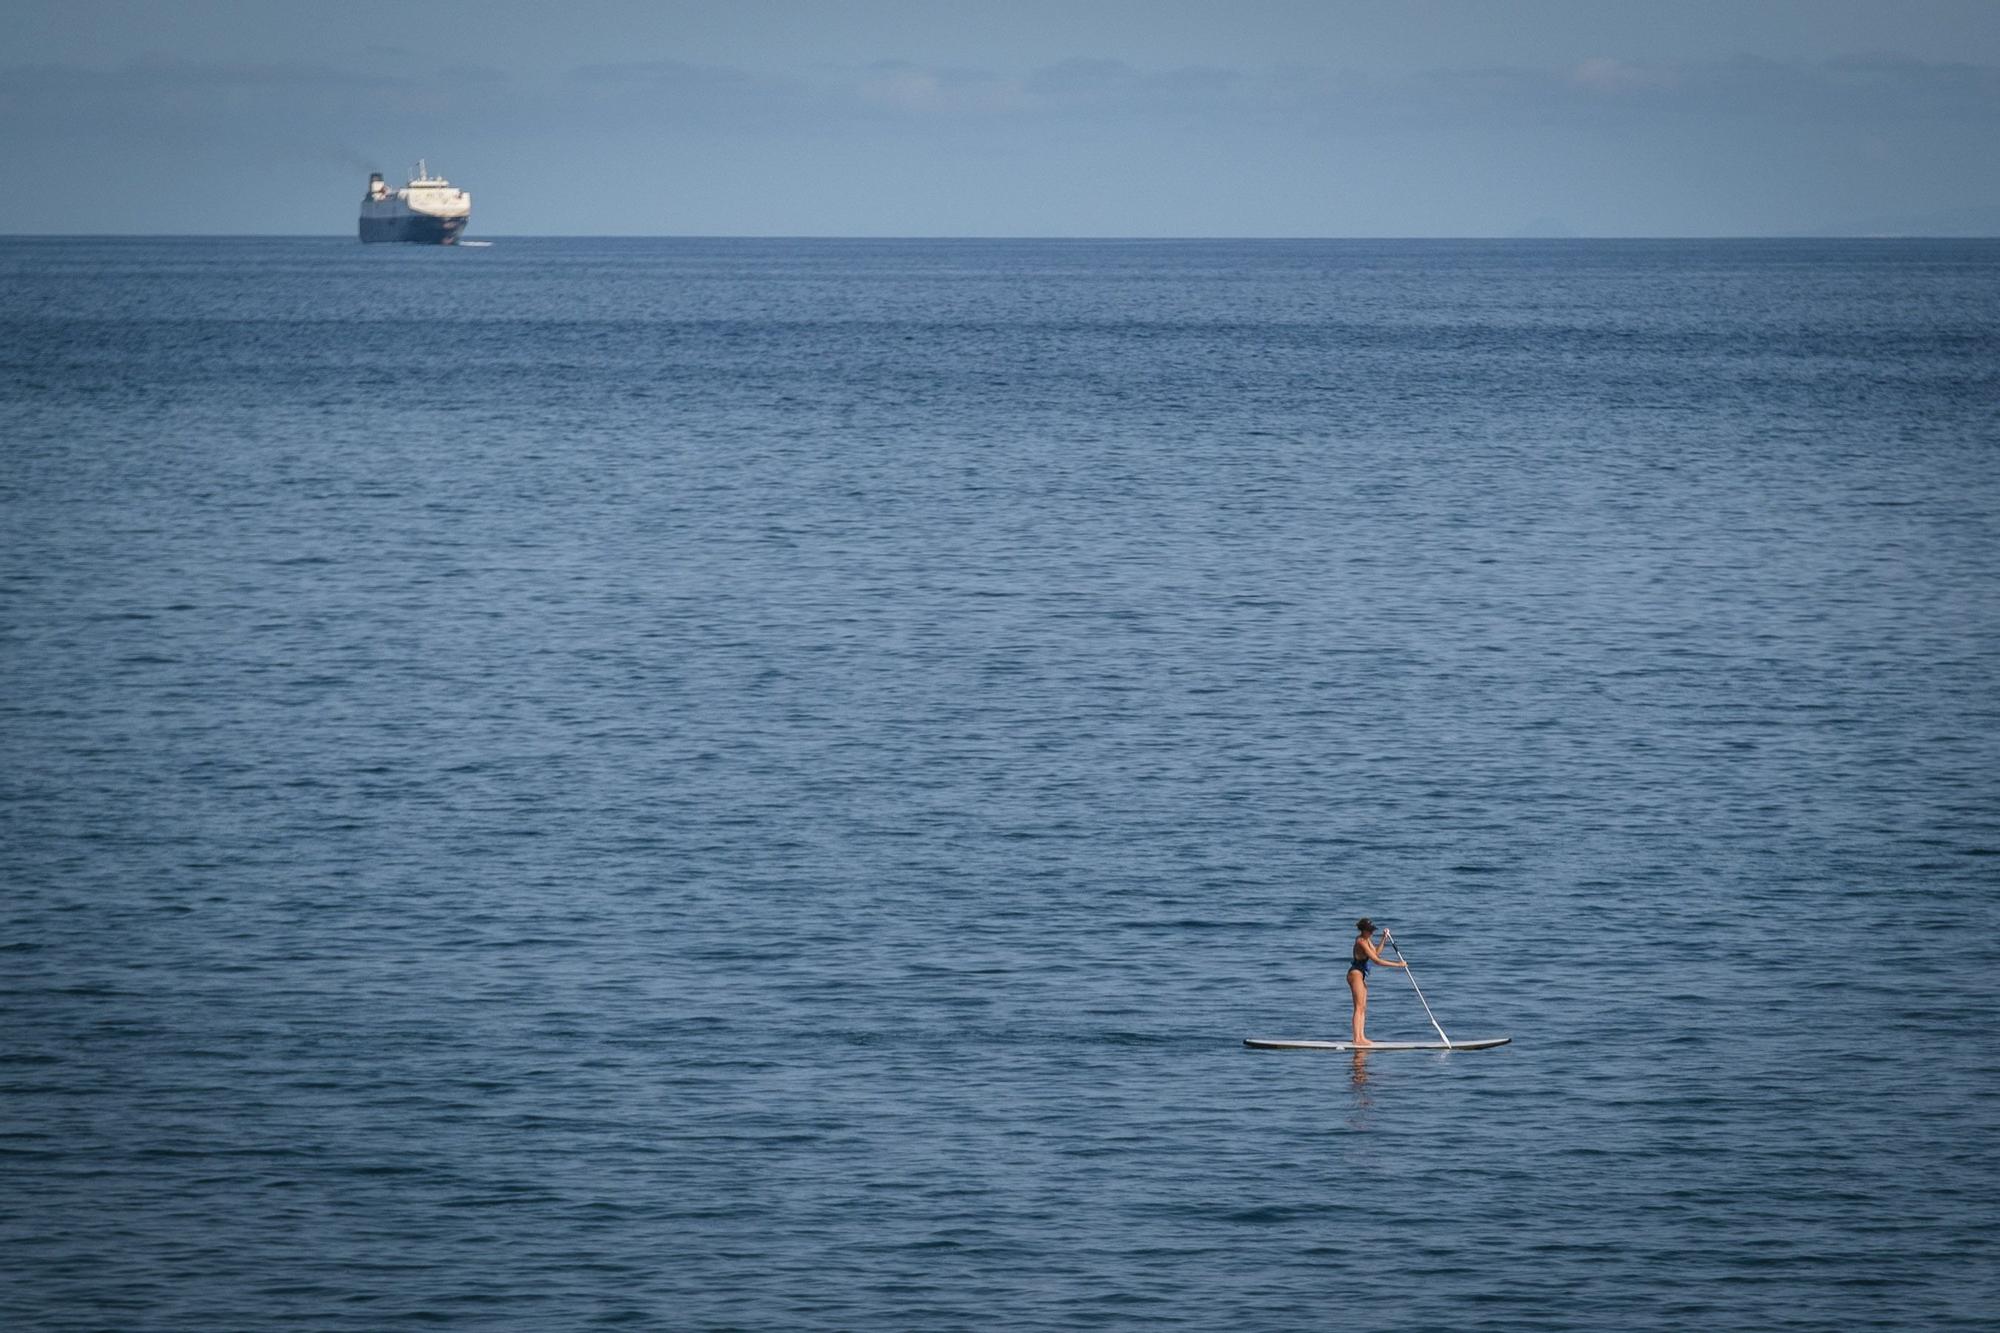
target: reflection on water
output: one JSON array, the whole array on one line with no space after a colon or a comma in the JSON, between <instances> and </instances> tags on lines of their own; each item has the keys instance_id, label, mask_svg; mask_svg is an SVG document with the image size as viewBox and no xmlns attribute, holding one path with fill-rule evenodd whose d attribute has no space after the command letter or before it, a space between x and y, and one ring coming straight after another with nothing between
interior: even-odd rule
<instances>
[{"instance_id":1,"label":"reflection on water","mask_svg":"<svg viewBox=\"0 0 2000 1333\"><path fill-rule=\"evenodd\" d=\"M1367 1116L1374 1103L1368 1088L1370 1077L1367 1063L1368 1055L1367 1051L1357 1050L1351 1053L1350 1083L1352 1100L1348 1122L1349 1127L1356 1130L1365 1130L1369 1127Z\"/></svg>"}]
</instances>

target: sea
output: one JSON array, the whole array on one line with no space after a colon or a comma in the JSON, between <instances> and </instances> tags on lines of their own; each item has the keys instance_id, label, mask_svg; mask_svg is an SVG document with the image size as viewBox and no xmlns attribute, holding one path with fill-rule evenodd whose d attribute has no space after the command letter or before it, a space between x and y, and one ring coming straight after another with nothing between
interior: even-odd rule
<instances>
[{"instance_id":1,"label":"sea","mask_svg":"<svg viewBox=\"0 0 2000 1333\"><path fill-rule=\"evenodd\" d=\"M17 1330L1320 1330L1991 1330L2000 1319L2000 241L1000 241L494 238L487 247L362 246L349 238L0 238L0 1325ZM1383 923L1412 967L1370 978L1374 1039L1512 1037L1495 1050L1350 1054L1247 1050L1244 1037L1345 1038L1354 921Z\"/></svg>"}]
</instances>

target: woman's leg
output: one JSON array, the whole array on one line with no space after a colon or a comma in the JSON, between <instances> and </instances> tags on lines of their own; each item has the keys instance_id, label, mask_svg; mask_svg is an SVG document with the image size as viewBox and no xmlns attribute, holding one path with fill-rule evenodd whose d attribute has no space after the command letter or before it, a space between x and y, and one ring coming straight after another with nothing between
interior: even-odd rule
<instances>
[{"instance_id":1,"label":"woman's leg","mask_svg":"<svg viewBox=\"0 0 2000 1333\"><path fill-rule=\"evenodd\" d=\"M1355 1045L1369 1044L1364 1035L1367 998L1366 984L1362 974L1358 969L1350 969L1346 974L1353 1002L1352 1038Z\"/></svg>"}]
</instances>

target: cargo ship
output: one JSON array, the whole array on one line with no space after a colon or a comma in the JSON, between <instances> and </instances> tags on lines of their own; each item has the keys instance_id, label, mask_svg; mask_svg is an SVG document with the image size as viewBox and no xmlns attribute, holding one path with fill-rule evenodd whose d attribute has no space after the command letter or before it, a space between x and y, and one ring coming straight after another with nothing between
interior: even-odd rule
<instances>
[{"instance_id":1,"label":"cargo ship","mask_svg":"<svg viewBox=\"0 0 2000 1333\"><path fill-rule=\"evenodd\" d=\"M469 192L451 186L445 178L429 176L426 162L419 161L415 176L401 189L390 191L381 173L372 173L360 210L359 235L362 242L391 242L454 245L469 220L471 202Z\"/></svg>"}]
</instances>

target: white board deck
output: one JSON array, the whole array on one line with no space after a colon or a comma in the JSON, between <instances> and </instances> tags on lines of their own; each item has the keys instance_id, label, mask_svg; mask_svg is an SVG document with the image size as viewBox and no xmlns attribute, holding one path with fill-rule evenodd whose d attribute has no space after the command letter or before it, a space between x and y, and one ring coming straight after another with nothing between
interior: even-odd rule
<instances>
[{"instance_id":1,"label":"white board deck","mask_svg":"<svg viewBox=\"0 0 2000 1333\"><path fill-rule=\"evenodd\" d=\"M1448 1045L1442 1042L1380 1042L1358 1047L1350 1041L1337 1041L1297 1039L1244 1038L1246 1047L1269 1050L1300 1050L1349 1051L1428 1051L1488 1049L1510 1043L1512 1038L1504 1036L1495 1038L1455 1039Z\"/></svg>"}]
</instances>

